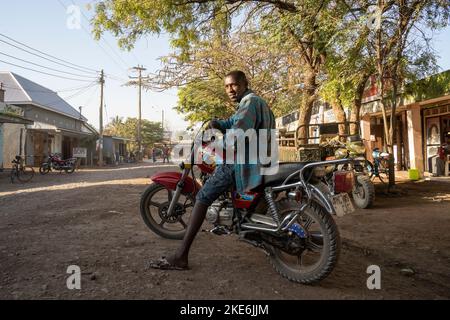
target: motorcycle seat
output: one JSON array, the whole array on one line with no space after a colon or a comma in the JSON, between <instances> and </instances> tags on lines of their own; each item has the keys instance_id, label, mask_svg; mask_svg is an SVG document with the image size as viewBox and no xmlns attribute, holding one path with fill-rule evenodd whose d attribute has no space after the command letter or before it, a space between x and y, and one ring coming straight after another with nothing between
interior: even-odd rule
<instances>
[{"instance_id":1,"label":"motorcycle seat","mask_svg":"<svg viewBox=\"0 0 450 320\"><path fill-rule=\"evenodd\" d=\"M281 185L282 182L290 175L294 172L299 170L303 168L303 167L310 162L288 162L284 163L279 163L279 168L277 173L272 175L263 175L263 183L259 186L252 190L256 192L260 192L266 187ZM290 179L288 183L293 183L299 181L299 176L295 176Z\"/></svg>"}]
</instances>

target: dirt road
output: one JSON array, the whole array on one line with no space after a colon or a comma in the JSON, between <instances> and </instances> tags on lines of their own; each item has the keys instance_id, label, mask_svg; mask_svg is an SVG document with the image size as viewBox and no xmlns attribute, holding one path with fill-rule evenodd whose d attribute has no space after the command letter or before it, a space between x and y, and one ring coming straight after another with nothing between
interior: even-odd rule
<instances>
[{"instance_id":1,"label":"dirt road","mask_svg":"<svg viewBox=\"0 0 450 320\"><path fill-rule=\"evenodd\" d=\"M178 170L174 167L146 164L100 170L82 170L70 175L54 173L44 176L37 175L30 183L10 185L6 173L0 173L0 299L205 299L446 299L450 298L450 185L447 180L400 184L403 195L399 197L377 196L375 209L361 210L337 220L341 233L343 246L338 266L328 278L316 286L299 285L283 279L272 269L263 252L237 240L235 236L217 236L204 232L200 233L193 246L190 263L192 270L183 272L148 270L146 264L149 258L155 258L170 252L177 246L178 242L158 238L146 228L139 214L139 199L149 182L148 176L160 170ZM68 290L66 284L68 265L78 265L82 272L81 290ZM366 271L369 265L378 265L381 269L381 290L369 290L366 285L368 275Z\"/></svg>"}]
</instances>

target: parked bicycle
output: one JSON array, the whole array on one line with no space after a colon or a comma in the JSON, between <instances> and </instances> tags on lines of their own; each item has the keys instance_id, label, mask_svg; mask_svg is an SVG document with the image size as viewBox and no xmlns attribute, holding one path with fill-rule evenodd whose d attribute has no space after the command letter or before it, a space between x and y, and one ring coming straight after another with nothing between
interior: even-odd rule
<instances>
[{"instance_id":1,"label":"parked bicycle","mask_svg":"<svg viewBox=\"0 0 450 320\"><path fill-rule=\"evenodd\" d=\"M373 179L377 178L383 183L389 179L389 164L390 154L386 152L381 152L378 148L374 148L372 154L374 161L373 163L366 159L366 165L370 175L370 178Z\"/></svg>"},{"instance_id":2,"label":"parked bicycle","mask_svg":"<svg viewBox=\"0 0 450 320\"><path fill-rule=\"evenodd\" d=\"M33 178L35 172L33 168L33 167L25 165L24 164L24 159L20 156L16 156L14 160L12 162L13 166L11 172L10 179L13 184L15 179L23 183L28 182Z\"/></svg>"}]
</instances>

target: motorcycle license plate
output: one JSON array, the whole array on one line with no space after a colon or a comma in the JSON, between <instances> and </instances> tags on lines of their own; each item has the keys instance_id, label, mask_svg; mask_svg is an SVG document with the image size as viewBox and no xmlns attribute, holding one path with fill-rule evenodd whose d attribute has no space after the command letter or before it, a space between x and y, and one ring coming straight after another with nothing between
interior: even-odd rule
<instances>
[{"instance_id":1,"label":"motorcycle license plate","mask_svg":"<svg viewBox=\"0 0 450 320\"><path fill-rule=\"evenodd\" d=\"M354 207L352 203L348 194L346 193L340 193L331 197L331 201L338 217L341 217L347 214L349 214L355 211Z\"/></svg>"}]
</instances>

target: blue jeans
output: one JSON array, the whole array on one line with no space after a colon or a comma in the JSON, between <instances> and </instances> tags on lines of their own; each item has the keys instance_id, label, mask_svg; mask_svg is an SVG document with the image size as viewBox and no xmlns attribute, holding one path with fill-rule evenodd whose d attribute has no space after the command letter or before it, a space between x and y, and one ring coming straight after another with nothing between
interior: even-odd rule
<instances>
[{"instance_id":1,"label":"blue jeans","mask_svg":"<svg viewBox=\"0 0 450 320\"><path fill-rule=\"evenodd\" d=\"M213 174L206 182L196 195L196 200L203 204L210 206L220 195L226 192L229 188L235 184L235 178L234 165L226 164L224 165L218 165L215 170Z\"/></svg>"}]
</instances>

